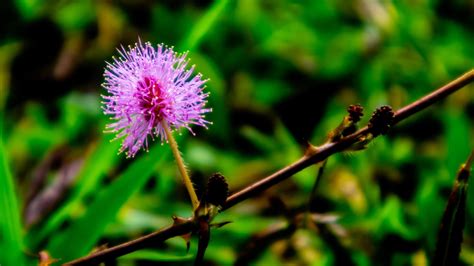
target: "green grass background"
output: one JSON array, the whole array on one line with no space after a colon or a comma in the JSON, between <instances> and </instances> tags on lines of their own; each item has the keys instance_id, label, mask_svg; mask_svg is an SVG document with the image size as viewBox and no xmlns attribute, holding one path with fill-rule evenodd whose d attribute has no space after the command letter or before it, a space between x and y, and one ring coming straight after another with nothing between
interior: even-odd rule
<instances>
[{"instance_id":1,"label":"green grass background","mask_svg":"<svg viewBox=\"0 0 474 266\"><path fill-rule=\"evenodd\" d=\"M339 124L349 104L360 103L365 107L365 124L376 107L386 103L398 109L474 67L474 5L468 0L371 1L367 0L307 0L125 1L78 1L17 0L0 2L0 133L0 265L36 265L38 251L46 250L61 263L85 255L102 244L115 245L171 224L171 215L191 216L191 209L168 147L155 141L149 152L141 152L133 160L117 154L119 142L110 142L113 136L101 133L108 119L101 113L100 99L103 68L119 45L132 45L139 39L174 46L177 51L187 51L198 72L209 78L206 90L211 92L208 105L214 111L206 117L214 123L206 130L196 128L196 138L183 130L178 140L200 196L208 177L215 172L220 172L227 177L232 192L292 162L301 156L306 142L321 143L331 129ZM366 151L331 156L312 208L318 213L339 215L336 225L344 232L335 236L356 265L428 265L433 252L440 219L458 168L473 148L474 86L470 85L450 97L398 125L385 137L377 139ZM208 264L228 265L234 262L251 236L266 228L286 222L282 214L271 208L269 197L280 197L291 210L304 208L317 174L316 168L309 168L258 197L241 203L217 217L215 221L233 221L228 225L213 231L206 257ZM258 265L334 265L340 254L318 232L302 230L263 249L254 263ZM188 254L184 241L177 237L154 249L137 252L118 259L118 265L143 265L155 261L186 265L192 261L198 243L194 239ZM474 191L471 185L468 193L466 225L461 255L462 264L474 264ZM72 177L61 190L53 184ZM52 201L42 201L38 195L49 195ZM43 185L34 183L40 177L44 177ZM29 221L26 217L34 214L36 219Z\"/></svg>"}]
</instances>

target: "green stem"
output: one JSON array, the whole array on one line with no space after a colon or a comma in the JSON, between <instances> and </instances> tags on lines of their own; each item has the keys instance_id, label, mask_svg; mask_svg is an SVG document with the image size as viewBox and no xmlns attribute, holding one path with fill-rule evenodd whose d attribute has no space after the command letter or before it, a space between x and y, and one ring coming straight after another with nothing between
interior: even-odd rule
<instances>
[{"instance_id":1,"label":"green stem","mask_svg":"<svg viewBox=\"0 0 474 266\"><path fill-rule=\"evenodd\" d=\"M165 130L166 135L177 164L180 173L182 177L182 180L187 190L190 197L193 208L194 211L198 208L199 202L198 198L195 191L191 180L189 176L180 152L176 141L167 123L163 119L162 125Z\"/></svg>"}]
</instances>

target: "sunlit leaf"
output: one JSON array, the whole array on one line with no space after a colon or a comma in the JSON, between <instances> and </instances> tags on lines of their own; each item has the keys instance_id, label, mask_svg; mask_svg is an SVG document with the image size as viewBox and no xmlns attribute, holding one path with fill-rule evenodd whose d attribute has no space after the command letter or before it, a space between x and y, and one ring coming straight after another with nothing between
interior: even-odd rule
<instances>
[{"instance_id":1,"label":"sunlit leaf","mask_svg":"<svg viewBox=\"0 0 474 266\"><path fill-rule=\"evenodd\" d=\"M217 20L229 1L227 0L215 0L211 7L206 12L195 24L191 29L191 31L187 34L185 39L181 43L179 46L181 50L182 49L194 50L199 44L204 36L211 28L215 24Z\"/></svg>"}]
</instances>

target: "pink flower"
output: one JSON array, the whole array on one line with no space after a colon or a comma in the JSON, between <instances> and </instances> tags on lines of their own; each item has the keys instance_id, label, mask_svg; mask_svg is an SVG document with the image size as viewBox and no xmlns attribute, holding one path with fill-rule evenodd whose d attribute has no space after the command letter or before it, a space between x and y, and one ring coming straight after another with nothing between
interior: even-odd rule
<instances>
[{"instance_id":1,"label":"pink flower","mask_svg":"<svg viewBox=\"0 0 474 266\"><path fill-rule=\"evenodd\" d=\"M107 63L104 74L105 80L102 86L107 90L108 95L102 95L104 113L111 116L114 121L106 126L106 132L113 132L117 134L115 139L123 139L120 152L126 151L127 157L133 157L141 148L148 149L148 135L153 140L154 136L160 137L162 142L167 140L163 123L171 129L178 129L184 127L194 134L190 126L194 124L205 127L209 122L204 119L204 114L213 110L205 107L209 93L203 93L204 84L208 80L203 80L201 74L193 75L194 66L187 70L187 53L177 54L170 48L159 45L155 48L149 42L143 43L139 40L138 44L128 49L123 48L119 50L120 58L113 58L113 63Z\"/></svg>"}]
</instances>

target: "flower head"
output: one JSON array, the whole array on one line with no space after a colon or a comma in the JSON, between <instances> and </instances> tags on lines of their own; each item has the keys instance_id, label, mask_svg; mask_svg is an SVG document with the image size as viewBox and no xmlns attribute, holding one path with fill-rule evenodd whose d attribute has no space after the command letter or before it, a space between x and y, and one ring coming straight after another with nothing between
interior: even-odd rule
<instances>
[{"instance_id":1,"label":"flower head","mask_svg":"<svg viewBox=\"0 0 474 266\"><path fill-rule=\"evenodd\" d=\"M107 90L108 95L103 95L103 109L105 114L110 115L113 122L106 126L106 132L116 133L116 139L124 138L119 152L126 152L127 157L133 157L141 148L148 149L148 137L158 137L163 141L167 140L164 126L174 129L185 128L194 134L190 127L191 123L205 127L209 122L204 119L204 114L212 110L205 107L209 93L203 93L205 81L201 74L193 75L194 65L190 69L186 69L188 61L186 57L187 53L177 54L170 48L159 45L155 48L149 42L143 43L139 41L135 46L128 49L123 48L119 50L120 58L113 58L113 63L107 63L104 74L105 80L102 86Z\"/></svg>"}]
</instances>

